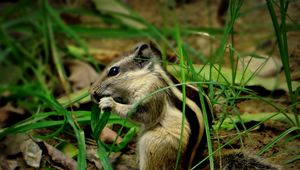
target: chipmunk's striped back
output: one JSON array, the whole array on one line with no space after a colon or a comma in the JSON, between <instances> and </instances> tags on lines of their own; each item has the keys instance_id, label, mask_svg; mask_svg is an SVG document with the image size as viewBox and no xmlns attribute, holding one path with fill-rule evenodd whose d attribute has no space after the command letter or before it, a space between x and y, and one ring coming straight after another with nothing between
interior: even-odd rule
<instances>
[{"instance_id":1,"label":"chipmunk's striped back","mask_svg":"<svg viewBox=\"0 0 300 170\"><path fill-rule=\"evenodd\" d=\"M194 159L196 155L205 149L204 128L204 124L201 110L199 106L200 100L197 89L191 86L186 85L187 96L183 96L181 88L183 87L178 85L178 81L164 70L161 65L161 55L159 51L151 45L145 44L141 44L130 54L113 62L111 65L107 67L97 82L92 85L90 92L95 100L99 101L100 109L110 108L113 112L139 123L143 126L143 131L140 136L138 148L140 161L140 169L174 169L175 165L177 152L181 152L181 158L179 161L179 169L189 169L192 165ZM182 115L183 105L183 97L186 97L185 108L185 115ZM182 142L182 150L178 151L179 143ZM181 132L181 125L184 125L183 131ZM130 115L127 115L128 112L134 112ZM185 117L185 121L181 122L183 117ZM138 107L135 103L139 103Z\"/></svg>"}]
</instances>

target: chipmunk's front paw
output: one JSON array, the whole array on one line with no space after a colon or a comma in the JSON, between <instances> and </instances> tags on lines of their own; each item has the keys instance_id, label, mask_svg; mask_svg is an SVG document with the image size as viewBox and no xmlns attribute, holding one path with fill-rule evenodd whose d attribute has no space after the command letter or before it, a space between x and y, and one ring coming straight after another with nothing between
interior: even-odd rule
<instances>
[{"instance_id":1,"label":"chipmunk's front paw","mask_svg":"<svg viewBox=\"0 0 300 170\"><path fill-rule=\"evenodd\" d=\"M114 109L116 103L115 102L113 98L111 97L105 97L101 99L100 98L99 106L102 112L103 111L110 111Z\"/></svg>"}]
</instances>

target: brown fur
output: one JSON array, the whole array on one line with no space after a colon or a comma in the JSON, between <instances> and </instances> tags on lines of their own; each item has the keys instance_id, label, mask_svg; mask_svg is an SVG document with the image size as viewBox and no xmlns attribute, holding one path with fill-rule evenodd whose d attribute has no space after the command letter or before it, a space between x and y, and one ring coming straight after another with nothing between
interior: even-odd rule
<instances>
[{"instance_id":1,"label":"brown fur","mask_svg":"<svg viewBox=\"0 0 300 170\"><path fill-rule=\"evenodd\" d=\"M175 84L179 83L176 79L167 73L162 67L160 62L161 58L159 51L148 44L140 44L133 52L112 62L102 73L97 81L91 86L90 93L95 101L99 102L99 107L103 110L109 109L114 113L118 114L123 117L127 117L131 120L140 124L143 130L140 135L138 143L139 169L144 170L171 170L175 169L178 150L181 142L183 143L180 151L181 156L178 163L178 169L190 169L192 165L193 161L199 161L205 142L202 138L204 134L204 124L200 107L200 100L197 89L189 86L186 87L187 92L185 109L186 107L185 115L182 114L183 105L182 98L181 87L171 87ZM233 152L222 157L222 164L216 167L224 170L235 169L280 169L282 168L272 166L259 160L258 158L252 157L240 152ZM206 99L205 103L208 116L210 116L210 108ZM111 74L111 69L118 67L118 71ZM183 131L181 140L181 128L184 117Z\"/></svg>"},{"instance_id":2,"label":"brown fur","mask_svg":"<svg viewBox=\"0 0 300 170\"><path fill-rule=\"evenodd\" d=\"M133 53L115 61L104 70L98 81L92 85L90 92L94 98L99 101L99 106L102 110L111 109L112 112L128 118L142 125L143 129L138 142L139 165L141 170L161 170L175 169L176 163L176 158L180 141L181 128L183 115L182 110L177 108L176 104L173 99L177 98L178 101L182 101L182 95L181 91L174 87L169 88L165 90L160 90L174 84L170 78L162 68L160 62L160 56L159 51L155 49L150 45L142 44L136 48ZM189 108L190 114L194 114L198 125L197 134L194 134L195 141L193 144L197 148L202 138L204 129L202 116L200 108L191 100L187 98L185 106ZM179 160L178 169L185 169L183 163L185 156L192 159L195 153L185 153L191 136L191 128L189 123L185 118L182 136L182 140L181 159ZM113 76L109 76L110 69L114 67L119 67L119 73ZM190 160L187 166L190 166Z\"/></svg>"}]
</instances>

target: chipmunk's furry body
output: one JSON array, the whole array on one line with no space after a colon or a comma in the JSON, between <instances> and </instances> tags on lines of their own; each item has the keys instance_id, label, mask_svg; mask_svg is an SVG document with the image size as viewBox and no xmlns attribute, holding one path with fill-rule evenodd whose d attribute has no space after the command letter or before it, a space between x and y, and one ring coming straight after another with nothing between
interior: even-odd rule
<instances>
[{"instance_id":1,"label":"chipmunk's furry body","mask_svg":"<svg viewBox=\"0 0 300 170\"><path fill-rule=\"evenodd\" d=\"M182 105L183 96L180 90L174 86L174 79L161 67L161 55L159 51L150 45L146 44L141 44L130 54L115 61L105 70L98 81L94 83L90 91L92 95L99 103L101 110L109 109L113 112L139 123L143 126L143 130L140 136L138 144L139 166L141 170L160 169L175 169L177 155L180 144L182 142L180 153L181 155L178 164L178 169L188 169L191 165L203 136L204 130L204 125L201 110L194 101L186 96L185 115L182 115ZM183 117L184 119L183 123L182 140L181 137L181 127ZM186 87L188 88L198 93L194 88ZM199 101L199 97L195 100Z\"/></svg>"},{"instance_id":2,"label":"chipmunk's furry body","mask_svg":"<svg viewBox=\"0 0 300 170\"><path fill-rule=\"evenodd\" d=\"M139 169L144 170L173 170L176 166L176 160L178 152L180 152L180 158L178 164L178 169L189 169L194 163L198 163L201 159L202 152L205 148L204 124L200 107L200 99L197 89L190 86L186 86L186 90L185 115L183 115L183 95L181 91L182 87L173 85L180 83L176 79L167 73L161 66L161 54L157 49L147 44L140 44L135 48L133 52L114 61L103 71L98 81L93 84L90 90L92 97L99 103L99 107L103 110L110 109L112 112L128 118L142 125L143 129L140 135L138 143ZM225 170L234 169L242 169L253 170L258 168L271 169L277 169L267 164L261 163L258 159L254 159L241 153L232 153L234 154L225 155L220 168ZM210 108L205 98L207 115L210 116ZM184 125L181 132L182 121ZM182 143L180 151L179 148L181 141Z\"/></svg>"}]
</instances>

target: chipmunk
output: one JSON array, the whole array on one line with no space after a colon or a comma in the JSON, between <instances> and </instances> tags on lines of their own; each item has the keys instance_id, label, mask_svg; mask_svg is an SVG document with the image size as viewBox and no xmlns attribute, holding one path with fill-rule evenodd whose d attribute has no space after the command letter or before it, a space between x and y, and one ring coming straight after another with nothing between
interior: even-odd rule
<instances>
[{"instance_id":1,"label":"chipmunk","mask_svg":"<svg viewBox=\"0 0 300 170\"><path fill-rule=\"evenodd\" d=\"M142 131L139 136L138 145L139 169L144 170L172 170L176 168L177 153L180 152L180 158L178 162L177 169L189 169L204 158L202 154L206 147L206 139L204 122L198 89L190 85L186 85L186 92L185 113L183 116L183 99L182 88L176 78L163 69L161 62L162 59L160 51L151 44L141 43L135 47L133 51L125 55L118 58L105 68L97 81L93 83L89 91L93 100L98 103L101 110L109 110L114 113L138 123L142 126ZM222 169L255 169L258 167L265 169L277 169L256 159L247 156L243 153L232 153L234 154L225 155L222 161ZM209 123L211 123L211 109L208 98L204 97L204 101ZM183 124L183 132L180 131ZM180 142L182 144L180 149Z\"/></svg>"},{"instance_id":2,"label":"chipmunk","mask_svg":"<svg viewBox=\"0 0 300 170\"><path fill-rule=\"evenodd\" d=\"M177 153L180 152L180 158L178 164L178 169L188 169L192 166L194 158L201 152L200 150L205 148L204 126L204 122L200 106L200 100L197 89L189 85L186 86L187 92L185 111L185 115L182 115L183 97L181 90L182 87L173 86L180 83L166 71L162 67L160 51L150 44L141 43L131 53L115 60L103 71L98 80L91 87L89 91L93 99L99 103L99 107L103 110L108 109L122 117L127 117L131 120L140 124L143 128L138 141L139 169L143 170L158 169L175 169L176 163ZM182 120L183 122L182 140L181 137L181 132ZM179 152L179 146L182 141L181 149ZM193 97L192 100L189 96Z\"/></svg>"}]
</instances>

